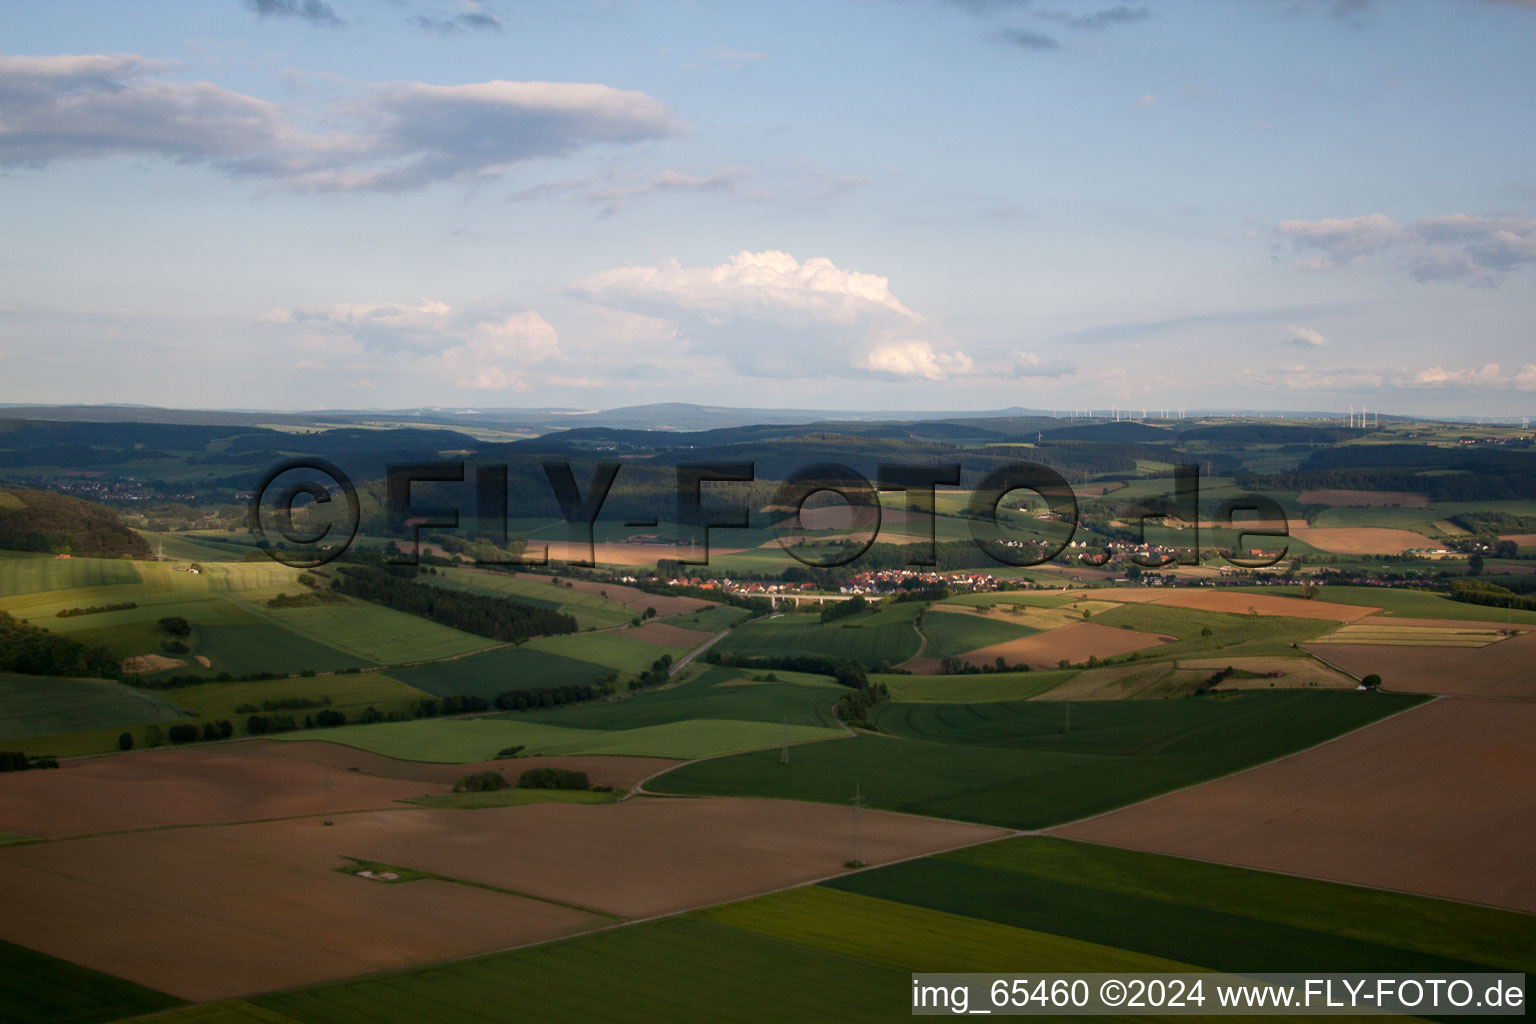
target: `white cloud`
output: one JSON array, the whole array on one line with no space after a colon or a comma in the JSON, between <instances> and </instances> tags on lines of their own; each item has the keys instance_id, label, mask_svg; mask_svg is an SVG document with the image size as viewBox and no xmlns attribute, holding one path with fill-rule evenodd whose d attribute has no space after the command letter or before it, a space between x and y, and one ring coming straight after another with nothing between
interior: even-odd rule
<instances>
[{"instance_id":1,"label":"white cloud","mask_svg":"<svg viewBox=\"0 0 1536 1024\"><path fill-rule=\"evenodd\" d=\"M664 104L646 94L593 83L493 81L456 85L403 82L369 89L324 116L342 128L307 131L280 105L203 82L179 82L168 78L174 64L127 55L0 57L0 166L42 167L55 161L144 154L272 180L284 187L312 190L410 190L449 180L474 180L526 160L567 155L595 145L636 143L676 134L682 128Z\"/></svg>"},{"instance_id":2,"label":"white cloud","mask_svg":"<svg viewBox=\"0 0 1536 1024\"><path fill-rule=\"evenodd\" d=\"M1297 263L1301 269L1325 270L1357 263L1387 252L1400 254L1412 276L1418 281L1459 280L1488 285L1519 266L1536 263L1536 217L1512 214L1482 216L1462 214L1445 215L1400 225L1380 213L1351 218L1283 222L1276 230L1297 249L1313 253Z\"/></svg>"},{"instance_id":3,"label":"white cloud","mask_svg":"<svg viewBox=\"0 0 1536 1024\"><path fill-rule=\"evenodd\" d=\"M573 286L573 291L598 303L674 321L697 353L721 355L748 375L791 378L847 376L850 369L920 379L941 379L973 372L973 365L934 322L910 309L892 293L887 277L839 267L823 256L802 261L783 251L739 252L721 265L688 267L674 259L660 265L622 267L595 274Z\"/></svg>"},{"instance_id":4,"label":"white cloud","mask_svg":"<svg viewBox=\"0 0 1536 1024\"><path fill-rule=\"evenodd\" d=\"M867 351L854 357L853 365L876 373L905 378L918 378L936 381L969 374L974 370L972 359L960 351L936 352L929 342L921 340L878 342Z\"/></svg>"},{"instance_id":5,"label":"white cloud","mask_svg":"<svg viewBox=\"0 0 1536 1024\"><path fill-rule=\"evenodd\" d=\"M1290 323L1286 328L1287 332L1285 343L1304 347L1319 348L1324 347L1330 344L1329 339L1319 331Z\"/></svg>"},{"instance_id":6,"label":"white cloud","mask_svg":"<svg viewBox=\"0 0 1536 1024\"><path fill-rule=\"evenodd\" d=\"M457 312L444 302L425 298L414 304L394 302L342 303L321 309L275 309L259 318L276 329L299 330L298 344L319 356L311 365L316 368L335 367L361 353L372 353L376 367L381 359L397 372L429 373L457 388L526 390L528 369L562 359L557 331L536 311L521 311L491 319L469 312Z\"/></svg>"}]
</instances>

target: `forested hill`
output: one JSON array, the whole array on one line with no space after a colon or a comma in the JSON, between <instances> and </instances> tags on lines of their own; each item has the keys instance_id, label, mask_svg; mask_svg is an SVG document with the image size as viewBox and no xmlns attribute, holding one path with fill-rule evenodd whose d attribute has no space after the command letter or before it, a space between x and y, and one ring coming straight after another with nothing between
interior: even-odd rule
<instances>
[{"instance_id":1,"label":"forested hill","mask_svg":"<svg viewBox=\"0 0 1536 1024\"><path fill-rule=\"evenodd\" d=\"M62 553L86 556L111 557L126 554L137 557L147 556L150 550L143 538L123 525L116 512L88 500L45 491L11 488L0 489L0 549Z\"/></svg>"}]
</instances>

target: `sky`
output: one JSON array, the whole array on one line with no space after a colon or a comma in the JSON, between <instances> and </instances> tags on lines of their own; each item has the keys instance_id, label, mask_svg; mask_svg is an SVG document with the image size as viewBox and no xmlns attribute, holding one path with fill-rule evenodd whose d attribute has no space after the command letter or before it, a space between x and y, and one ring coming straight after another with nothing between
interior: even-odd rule
<instances>
[{"instance_id":1,"label":"sky","mask_svg":"<svg viewBox=\"0 0 1536 1024\"><path fill-rule=\"evenodd\" d=\"M1056 0L782 0L769 4L667 0L60 0L7 6L0 54L0 403L141 403L188 408L301 409L558 407L596 409L661 402L851 410L1086 409L1378 410L1391 415L1518 416L1536 413L1536 0L1267 0L1074 4Z\"/></svg>"}]
</instances>

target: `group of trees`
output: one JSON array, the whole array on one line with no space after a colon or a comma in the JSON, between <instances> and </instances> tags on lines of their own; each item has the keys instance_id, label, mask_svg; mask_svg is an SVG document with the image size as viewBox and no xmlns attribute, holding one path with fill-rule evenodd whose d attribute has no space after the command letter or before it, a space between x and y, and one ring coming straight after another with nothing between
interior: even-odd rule
<instances>
[{"instance_id":1,"label":"group of trees","mask_svg":"<svg viewBox=\"0 0 1536 1024\"><path fill-rule=\"evenodd\" d=\"M868 712L877 704L889 699L889 691L886 683L871 684L866 681L854 693L841 697L838 702L838 715L845 724L872 730L876 728L868 719Z\"/></svg>"},{"instance_id":2,"label":"group of trees","mask_svg":"<svg viewBox=\"0 0 1536 1024\"><path fill-rule=\"evenodd\" d=\"M1031 671L1031 666L1026 663L1009 664L1004 656L998 655L993 663L973 664L957 656L946 656L940 660L941 674L974 674Z\"/></svg>"},{"instance_id":3,"label":"group of trees","mask_svg":"<svg viewBox=\"0 0 1536 1024\"><path fill-rule=\"evenodd\" d=\"M517 784L519 788L532 789L591 789L589 777L585 772L574 770L550 767L542 767L528 770L522 773Z\"/></svg>"},{"instance_id":4,"label":"group of trees","mask_svg":"<svg viewBox=\"0 0 1536 1024\"><path fill-rule=\"evenodd\" d=\"M18 621L7 612L0 611L0 671L32 675L116 678L119 673L119 661L104 647L91 647L42 628Z\"/></svg>"},{"instance_id":5,"label":"group of trees","mask_svg":"<svg viewBox=\"0 0 1536 1024\"><path fill-rule=\"evenodd\" d=\"M574 617L553 609L543 608L500 597L441 589L412 581L416 567L400 566L389 569L364 565L342 566L332 586L341 593L426 618L457 629L505 642L516 642L540 635L574 633L578 627Z\"/></svg>"},{"instance_id":6,"label":"group of trees","mask_svg":"<svg viewBox=\"0 0 1536 1024\"><path fill-rule=\"evenodd\" d=\"M47 491L7 488L3 492L9 500L0 503L0 549L101 557L148 557L150 547L141 536L125 526L113 510L87 500Z\"/></svg>"},{"instance_id":7,"label":"group of trees","mask_svg":"<svg viewBox=\"0 0 1536 1024\"><path fill-rule=\"evenodd\" d=\"M36 769L59 768L57 758L51 755L30 758L22 751L0 751L0 772L22 771Z\"/></svg>"},{"instance_id":8,"label":"group of trees","mask_svg":"<svg viewBox=\"0 0 1536 1024\"><path fill-rule=\"evenodd\" d=\"M495 699L495 706L503 710L516 711L534 710L593 700L610 695L613 691L612 681L615 677L610 673L592 684L563 684L551 687L514 689L502 692Z\"/></svg>"},{"instance_id":9,"label":"group of trees","mask_svg":"<svg viewBox=\"0 0 1536 1024\"><path fill-rule=\"evenodd\" d=\"M861 595L856 595L848 600L837 602L824 602L819 621L827 623L851 616L867 610L870 606L870 602Z\"/></svg>"},{"instance_id":10,"label":"group of trees","mask_svg":"<svg viewBox=\"0 0 1536 1024\"><path fill-rule=\"evenodd\" d=\"M136 602L129 601L98 606L80 607L59 610L56 614L57 617L63 618L135 609L137 606Z\"/></svg>"},{"instance_id":11,"label":"group of trees","mask_svg":"<svg viewBox=\"0 0 1536 1024\"><path fill-rule=\"evenodd\" d=\"M1451 596L1453 600L1487 606L1523 610L1536 610L1536 596L1529 596L1517 593L1509 588L1481 580L1462 579L1453 581L1451 587Z\"/></svg>"},{"instance_id":12,"label":"group of trees","mask_svg":"<svg viewBox=\"0 0 1536 1024\"><path fill-rule=\"evenodd\" d=\"M671 654L664 654L657 659L635 679L630 681L629 686L630 690L644 689L663 684L670 678L670 670L673 660Z\"/></svg>"}]
</instances>

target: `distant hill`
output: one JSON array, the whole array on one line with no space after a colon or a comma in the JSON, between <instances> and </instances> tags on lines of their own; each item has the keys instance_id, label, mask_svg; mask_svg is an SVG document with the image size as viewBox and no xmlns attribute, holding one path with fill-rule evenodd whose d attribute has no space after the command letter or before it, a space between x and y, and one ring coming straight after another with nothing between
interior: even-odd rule
<instances>
[{"instance_id":1,"label":"distant hill","mask_svg":"<svg viewBox=\"0 0 1536 1024\"><path fill-rule=\"evenodd\" d=\"M84 499L38 490L0 488L0 549L63 553L86 556L111 557L127 554L138 557L148 556L149 548L143 538L124 526L115 511Z\"/></svg>"}]
</instances>

